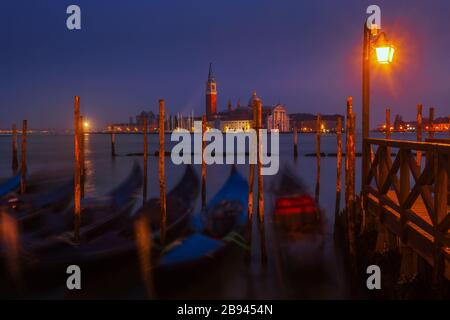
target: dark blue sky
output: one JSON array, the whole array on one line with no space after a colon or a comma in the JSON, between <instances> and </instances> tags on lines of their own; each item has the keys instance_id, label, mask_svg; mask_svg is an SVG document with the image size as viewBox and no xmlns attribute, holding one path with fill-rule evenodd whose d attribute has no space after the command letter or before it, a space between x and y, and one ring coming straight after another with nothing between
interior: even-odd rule
<instances>
[{"instance_id":1,"label":"dark blue sky","mask_svg":"<svg viewBox=\"0 0 450 320\"><path fill-rule=\"evenodd\" d=\"M132 1L96 0L45 0L33 1L11 0L0 3L0 34L2 41L0 56L0 129L27 117L34 128L52 127L61 128L70 127L72 123L72 101L74 95L81 95L82 110L97 126L122 121L144 109L156 111L158 98L165 98L169 113L194 111L197 115L204 112L204 92L209 62L212 62L218 85L218 109L224 109L229 98L235 104L238 98L245 105L254 89L266 104L285 103L289 112L344 113L346 96L353 95L356 113L360 120L361 57L362 26L368 4L378 4L382 10L382 25L388 36L397 46L396 63L389 69L374 68L372 74L372 126L383 120L385 106L391 106L393 114L402 113L406 119L414 116L416 103L422 102L426 108L435 105L438 116L450 114L450 4L449 0L414 1L410 0L378 1L348 0L344 1L324 0L228 0L224 1L184 0L136 0ZM71 4L80 5L82 12L82 31L66 30L66 7Z\"/></svg>"}]
</instances>

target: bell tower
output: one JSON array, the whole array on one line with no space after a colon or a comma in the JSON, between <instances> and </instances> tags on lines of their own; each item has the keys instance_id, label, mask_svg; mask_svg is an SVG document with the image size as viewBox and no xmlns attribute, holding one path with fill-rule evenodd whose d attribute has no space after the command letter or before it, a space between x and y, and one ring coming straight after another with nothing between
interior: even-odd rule
<instances>
[{"instance_id":1,"label":"bell tower","mask_svg":"<svg viewBox=\"0 0 450 320\"><path fill-rule=\"evenodd\" d=\"M217 98L216 83L212 70L212 65L210 62L209 70L208 79L206 83L206 114L208 117L217 113Z\"/></svg>"}]
</instances>

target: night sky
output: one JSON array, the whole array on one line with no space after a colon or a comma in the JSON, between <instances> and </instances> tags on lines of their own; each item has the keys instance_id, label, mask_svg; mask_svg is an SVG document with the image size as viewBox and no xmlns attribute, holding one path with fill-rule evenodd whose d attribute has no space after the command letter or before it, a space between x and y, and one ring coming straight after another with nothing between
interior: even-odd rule
<instances>
[{"instance_id":1,"label":"night sky","mask_svg":"<svg viewBox=\"0 0 450 320\"><path fill-rule=\"evenodd\" d=\"M110 122L125 122L143 109L157 112L157 99L165 97L167 113L204 113L204 94L209 62L212 62L218 88L218 110L224 110L230 98L234 106L239 98L245 105L255 89L265 106L280 102L286 105L289 113L300 112L344 113L346 97L353 94L355 110L360 121L362 28L368 4L378 4L382 10L382 28L397 48L394 65L387 68L372 67L372 126L383 121L385 108L390 105L393 115L400 112L407 120L414 117L416 103L423 103L427 115L429 106L436 106L436 116L447 116L450 112L450 0L411 1L311 0L307 1L289 0L223 0L135 0L131 1L97 0L8 0L0 3L0 38L2 42L0 56L0 129L27 118L32 128L68 128L72 126L73 96L79 94L83 113L99 128ZM82 12L82 31L69 31L66 27L66 7L71 4L80 5Z\"/></svg>"}]
</instances>

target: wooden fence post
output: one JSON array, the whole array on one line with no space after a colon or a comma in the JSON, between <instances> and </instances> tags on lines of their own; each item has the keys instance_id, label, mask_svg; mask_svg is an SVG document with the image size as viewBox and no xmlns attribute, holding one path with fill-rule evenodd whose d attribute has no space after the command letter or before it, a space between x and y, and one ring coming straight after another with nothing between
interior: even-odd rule
<instances>
[{"instance_id":1,"label":"wooden fence post","mask_svg":"<svg viewBox=\"0 0 450 320\"><path fill-rule=\"evenodd\" d=\"M163 99L160 99L159 102L159 173L160 195L161 222L160 231L160 241L163 246L165 242L166 224L167 217L166 212L166 204L165 181L165 149L164 145L165 135L165 128L164 124L165 120L165 103Z\"/></svg>"},{"instance_id":2,"label":"wooden fence post","mask_svg":"<svg viewBox=\"0 0 450 320\"><path fill-rule=\"evenodd\" d=\"M13 124L12 127L12 168L13 174L16 174L18 169L18 165L17 146L17 129L16 124Z\"/></svg>"},{"instance_id":3,"label":"wooden fence post","mask_svg":"<svg viewBox=\"0 0 450 320\"><path fill-rule=\"evenodd\" d=\"M74 176L74 239L77 243L80 239L80 235L79 234L80 230L81 216L81 167L80 144L80 97L75 95L74 102L74 155L75 159Z\"/></svg>"},{"instance_id":4,"label":"wooden fence post","mask_svg":"<svg viewBox=\"0 0 450 320\"><path fill-rule=\"evenodd\" d=\"M27 120L23 120L22 132L21 153L21 177L20 190L23 195L26 191L26 181L27 167L26 163L27 153Z\"/></svg>"},{"instance_id":5,"label":"wooden fence post","mask_svg":"<svg viewBox=\"0 0 450 320\"><path fill-rule=\"evenodd\" d=\"M316 128L316 156L317 170L316 179L315 196L315 200L317 204L319 203L320 189L320 174L321 148L320 144L321 126L321 115L317 113Z\"/></svg>"},{"instance_id":6,"label":"wooden fence post","mask_svg":"<svg viewBox=\"0 0 450 320\"><path fill-rule=\"evenodd\" d=\"M438 227L447 216L448 212L449 171L450 165L450 155L442 155L435 153L434 176L435 176L434 197L435 221L433 221L434 229L434 258L433 281L435 287L443 283L445 268L444 252L445 245L443 242L443 236L439 236L439 233L444 234Z\"/></svg>"}]
</instances>

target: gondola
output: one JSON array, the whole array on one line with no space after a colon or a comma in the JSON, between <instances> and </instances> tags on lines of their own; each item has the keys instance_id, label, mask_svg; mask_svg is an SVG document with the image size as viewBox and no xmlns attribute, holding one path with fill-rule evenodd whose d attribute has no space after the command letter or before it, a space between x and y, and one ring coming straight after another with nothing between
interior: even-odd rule
<instances>
[{"instance_id":1,"label":"gondola","mask_svg":"<svg viewBox=\"0 0 450 320\"><path fill-rule=\"evenodd\" d=\"M4 197L4 196L13 191L19 188L20 184L21 176L20 172L19 174L17 174L11 178L7 179L4 181L0 182L0 198Z\"/></svg>"},{"instance_id":2,"label":"gondola","mask_svg":"<svg viewBox=\"0 0 450 320\"><path fill-rule=\"evenodd\" d=\"M73 263L80 266L84 272L86 283L91 279L97 280L103 274L111 269L118 270L124 265L131 263L137 264L136 244L134 228L135 220L142 216L148 216L152 222L153 235L156 241L158 237L160 207L158 199L150 199L133 215L126 215L117 223L107 228L102 228L101 232L87 234L76 244L66 241L53 242L50 246L41 246L25 254L24 265L28 271L27 286L31 289L41 289L64 284L65 268ZM188 166L181 180L167 196L167 240L169 241L181 234L188 225L188 221L193 207L194 201L198 193L198 178L191 166ZM155 245L157 251L161 246ZM55 273L61 276L55 277Z\"/></svg>"},{"instance_id":3,"label":"gondola","mask_svg":"<svg viewBox=\"0 0 450 320\"><path fill-rule=\"evenodd\" d=\"M320 208L313 197L308 192L306 188L298 177L294 174L290 168L286 167L280 174L272 190L275 198L274 213L274 223L288 231L304 231L313 230L320 226L322 218Z\"/></svg>"},{"instance_id":4,"label":"gondola","mask_svg":"<svg viewBox=\"0 0 450 320\"><path fill-rule=\"evenodd\" d=\"M73 198L73 179L66 179L49 177L44 176L39 179L39 184L32 184L25 194L11 193L2 200L3 204L9 209L20 226L21 233L25 233L40 227L45 215L51 212L59 212L67 207Z\"/></svg>"},{"instance_id":5,"label":"gondola","mask_svg":"<svg viewBox=\"0 0 450 320\"><path fill-rule=\"evenodd\" d=\"M272 241L279 264L282 268L283 277L295 287L313 287L318 283L322 283L324 277L328 276L326 268L328 262L324 255L326 240L328 233L325 215L302 181L289 166L285 166L277 177L271 189L273 204L273 222L272 226L273 236Z\"/></svg>"},{"instance_id":6,"label":"gondola","mask_svg":"<svg viewBox=\"0 0 450 320\"><path fill-rule=\"evenodd\" d=\"M201 274L204 269L210 270L211 263L222 257L233 248L249 249L242 234L246 231L247 218L248 194L248 182L237 171L233 165L230 175L220 190L209 202L201 213L197 213L192 220L193 233L183 239L176 242L164 252L154 269L156 284L160 290L169 288L173 284L180 284L195 278L195 274Z\"/></svg>"},{"instance_id":7,"label":"gondola","mask_svg":"<svg viewBox=\"0 0 450 320\"><path fill-rule=\"evenodd\" d=\"M81 220L80 222L79 241L85 241L92 237L100 234L112 226L119 223L122 219L126 219L131 213L136 201L138 192L142 186L142 172L139 165L135 162L130 173L124 181L105 196L104 197L83 199L81 203ZM31 252L49 250L54 246L58 246L62 243L71 243L74 239L74 227L75 223L74 210L74 206L70 206L61 212L54 212L44 215L44 220L42 228L24 235L21 244Z\"/></svg>"}]
</instances>

